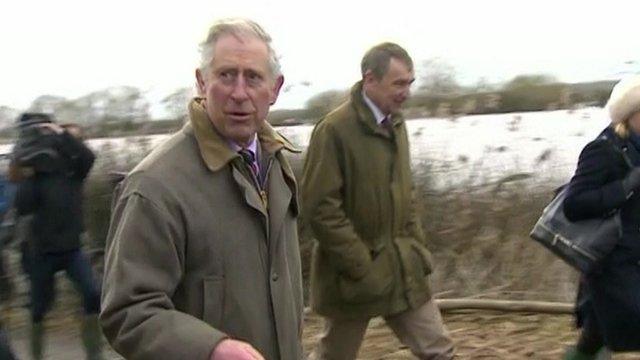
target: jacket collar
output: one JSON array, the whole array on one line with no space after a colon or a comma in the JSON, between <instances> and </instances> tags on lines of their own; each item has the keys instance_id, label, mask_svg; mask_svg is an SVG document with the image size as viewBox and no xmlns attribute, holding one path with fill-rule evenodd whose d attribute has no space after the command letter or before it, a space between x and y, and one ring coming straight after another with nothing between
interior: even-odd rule
<instances>
[{"instance_id":1,"label":"jacket collar","mask_svg":"<svg viewBox=\"0 0 640 360\"><path fill-rule=\"evenodd\" d=\"M183 131L189 133L193 133L196 139L201 157L210 171L214 172L219 170L234 159L241 156L230 148L226 141L215 129L207 114L204 103L205 103L205 98L195 97L189 104L188 108L190 121L183 127ZM258 138L263 150L272 155L277 153L283 149L293 152L301 152L289 142L289 141L279 134L265 121L263 126L258 132Z\"/></svg>"},{"instance_id":2,"label":"jacket collar","mask_svg":"<svg viewBox=\"0 0 640 360\"><path fill-rule=\"evenodd\" d=\"M362 81L359 81L352 86L350 96L351 101L357 113L358 120L366 126L366 128L376 133L385 133L378 124L371 109L365 102L363 96ZM393 112L389 115L394 128L404 120L400 112Z\"/></svg>"},{"instance_id":3,"label":"jacket collar","mask_svg":"<svg viewBox=\"0 0 640 360\"><path fill-rule=\"evenodd\" d=\"M615 151L620 152L625 158L625 162L630 166L637 166L640 162L640 153L630 141L627 137L627 139L622 138L617 134L612 126L607 126L600 134L597 139L602 139L609 142Z\"/></svg>"},{"instance_id":4,"label":"jacket collar","mask_svg":"<svg viewBox=\"0 0 640 360\"><path fill-rule=\"evenodd\" d=\"M387 115L382 113L382 112L376 104L369 98L364 90L361 93L364 101L371 111L378 126L382 125L381 124L387 116Z\"/></svg>"}]
</instances>

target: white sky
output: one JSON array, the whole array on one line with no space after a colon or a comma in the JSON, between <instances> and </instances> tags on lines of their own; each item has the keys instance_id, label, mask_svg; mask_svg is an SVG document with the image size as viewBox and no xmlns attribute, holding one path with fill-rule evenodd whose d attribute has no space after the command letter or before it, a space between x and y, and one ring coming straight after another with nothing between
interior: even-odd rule
<instances>
[{"instance_id":1,"label":"white sky","mask_svg":"<svg viewBox=\"0 0 640 360\"><path fill-rule=\"evenodd\" d=\"M640 59L639 15L634 2L613 0L595 2L559 0L516 1L406 0L339 0L208 1L194 0L143 1L127 0L93 1L58 0L52 1L21 0L4 2L0 9L0 104L24 109L37 95L50 94L73 98L111 86L132 85L149 92L149 97L159 99L177 88L192 85L194 69L198 62L198 46L212 21L221 17L240 16L255 19L273 36L276 51L280 54L286 85L294 85L289 92L281 94L276 107L301 107L310 95L323 90L348 87L359 78L359 61L368 47L383 41L394 41L407 48L417 64L430 57L441 56L455 67L462 83L472 84L482 75L493 81L502 81L522 73L553 73L566 82L615 77L621 71L630 71L626 61ZM302 81L311 81L312 87L299 86Z\"/></svg>"}]
</instances>

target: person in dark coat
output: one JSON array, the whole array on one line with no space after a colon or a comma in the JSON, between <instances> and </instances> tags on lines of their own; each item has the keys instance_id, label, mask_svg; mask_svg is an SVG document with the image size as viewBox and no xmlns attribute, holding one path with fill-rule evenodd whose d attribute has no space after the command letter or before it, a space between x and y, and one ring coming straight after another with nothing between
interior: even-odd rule
<instances>
[{"instance_id":1,"label":"person in dark coat","mask_svg":"<svg viewBox=\"0 0 640 360\"><path fill-rule=\"evenodd\" d=\"M6 178L5 174L0 174L0 220L3 224L0 227L0 305L10 300L13 290L13 284L10 277L5 260L3 251L8 241L11 237L10 234L6 234L7 229L4 225L4 218L9 208L12 201L12 194L11 187ZM12 360L16 358L13 353L1 317L0 319L0 359L5 360Z\"/></svg>"},{"instance_id":2,"label":"person in dark coat","mask_svg":"<svg viewBox=\"0 0 640 360\"><path fill-rule=\"evenodd\" d=\"M597 271L584 275L581 280L577 303L577 322L581 330L578 343L564 355L566 360L599 359L606 348L616 351L640 350L640 75L617 83L606 106L612 122L598 138L587 144L580 155L576 171L570 182L568 194L564 203L564 212L568 219L573 221L608 216L619 209L623 234L615 247L606 257ZM631 169L621 153L626 153L631 163Z\"/></svg>"},{"instance_id":3,"label":"person in dark coat","mask_svg":"<svg viewBox=\"0 0 640 360\"><path fill-rule=\"evenodd\" d=\"M14 161L21 167L31 167L31 172L20 171L29 175L18 184L15 203L16 211L18 216L34 215L31 221L30 247L31 313L32 317L31 350L34 359L41 359L43 355L44 330L43 323L44 316L49 309L54 297L54 274L63 269L82 294L85 314L82 326L82 338L88 359L101 359L101 336L97 316L100 309L100 294L88 261L81 250L80 236L84 230L82 204L83 184L93 164L96 155L83 143L77 126L69 126L63 127L52 122L45 122L29 125L35 127L42 136L41 140L47 144L38 144L37 135L29 144L34 150L30 152L19 148L14 151ZM49 158L53 163L43 167L43 158ZM38 156L29 156L34 152Z\"/></svg>"},{"instance_id":4,"label":"person in dark coat","mask_svg":"<svg viewBox=\"0 0 640 360\"><path fill-rule=\"evenodd\" d=\"M13 284L10 279L5 261L3 251L4 245L4 238L0 238L0 306L10 300L13 290ZM0 359L5 360L9 360L16 359L12 351L10 344L2 319L0 317Z\"/></svg>"},{"instance_id":5,"label":"person in dark coat","mask_svg":"<svg viewBox=\"0 0 640 360\"><path fill-rule=\"evenodd\" d=\"M8 302L11 296L13 289L12 283L8 280L8 274L4 271L6 271L4 260L1 247L0 249L0 304ZM0 359L5 360L11 360L15 359L2 319L0 319Z\"/></svg>"}]
</instances>

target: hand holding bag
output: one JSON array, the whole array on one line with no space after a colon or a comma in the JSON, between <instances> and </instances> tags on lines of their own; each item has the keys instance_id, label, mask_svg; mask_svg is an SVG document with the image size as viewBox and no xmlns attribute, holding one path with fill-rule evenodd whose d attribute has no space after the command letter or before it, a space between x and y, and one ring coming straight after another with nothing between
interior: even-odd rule
<instances>
[{"instance_id":1,"label":"hand holding bag","mask_svg":"<svg viewBox=\"0 0 640 360\"><path fill-rule=\"evenodd\" d=\"M615 246L621 235L621 226L619 208L602 217L575 221L567 220L562 207L568 191L568 184L564 184L559 190L554 198L545 209L530 233L530 237L544 246L571 266L585 274L592 273L599 265L601 261ZM631 168L631 161L625 153L613 144L606 137L602 136L614 149L620 153L627 165Z\"/></svg>"}]
</instances>

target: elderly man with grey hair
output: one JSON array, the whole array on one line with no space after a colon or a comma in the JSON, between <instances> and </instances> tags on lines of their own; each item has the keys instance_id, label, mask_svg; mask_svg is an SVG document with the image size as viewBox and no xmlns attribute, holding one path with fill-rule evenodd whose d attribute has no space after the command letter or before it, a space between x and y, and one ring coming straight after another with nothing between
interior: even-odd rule
<instances>
[{"instance_id":1,"label":"elderly man with grey hair","mask_svg":"<svg viewBox=\"0 0 640 360\"><path fill-rule=\"evenodd\" d=\"M284 150L297 151L265 121L270 106L276 101L283 79L270 37L257 23L242 19L227 19L214 24L201 47L202 64L195 72L199 95L189 103L189 122L178 132L157 148L130 172L116 191L116 200L107 242L101 322L106 336L117 351L128 359L301 359L303 355L301 343L303 298L296 220L298 214L297 187L293 173L283 154Z\"/></svg>"}]
</instances>

